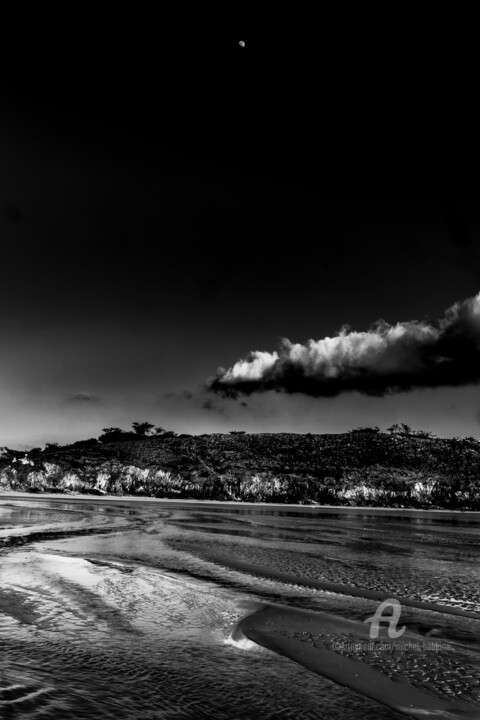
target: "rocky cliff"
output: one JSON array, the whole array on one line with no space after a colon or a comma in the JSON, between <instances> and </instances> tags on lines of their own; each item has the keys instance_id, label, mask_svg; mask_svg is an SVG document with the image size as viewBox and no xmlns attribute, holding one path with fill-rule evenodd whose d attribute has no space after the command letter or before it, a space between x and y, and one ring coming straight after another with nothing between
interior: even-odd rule
<instances>
[{"instance_id":1,"label":"rocky cliff","mask_svg":"<svg viewBox=\"0 0 480 720\"><path fill-rule=\"evenodd\" d=\"M87 441L68 446L33 450L25 453L4 448L0 456L0 489L6 491L85 493L268 502L284 502L376 505L480 509L480 443L474 439L440 439L369 431L365 430L336 435L258 434L229 434L140 437L121 442Z\"/></svg>"}]
</instances>

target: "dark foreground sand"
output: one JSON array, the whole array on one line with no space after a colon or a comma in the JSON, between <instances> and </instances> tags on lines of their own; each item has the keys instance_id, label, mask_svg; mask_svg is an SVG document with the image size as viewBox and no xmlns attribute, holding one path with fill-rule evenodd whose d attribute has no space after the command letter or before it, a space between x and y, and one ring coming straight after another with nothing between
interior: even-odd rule
<instances>
[{"instance_id":1,"label":"dark foreground sand","mask_svg":"<svg viewBox=\"0 0 480 720\"><path fill-rule=\"evenodd\" d=\"M462 718L480 719L480 710L460 702L444 700L404 682L396 682L364 663L344 657L313 643L307 642L297 635L321 636L334 624L338 630L342 625L351 632L352 628L357 636L369 639L363 624L291 608L276 605L261 610L249 616L240 622L232 636L234 640L239 640L243 636L256 643L293 660L314 672L330 679L339 684L357 691L389 707L415 718L441 718L455 720Z\"/></svg>"}]
</instances>

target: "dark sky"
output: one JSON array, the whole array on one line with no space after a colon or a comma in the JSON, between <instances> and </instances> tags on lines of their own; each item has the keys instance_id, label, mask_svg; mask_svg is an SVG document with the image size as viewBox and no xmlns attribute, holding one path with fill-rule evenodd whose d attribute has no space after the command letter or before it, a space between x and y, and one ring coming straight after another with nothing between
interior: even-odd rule
<instances>
[{"instance_id":1,"label":"dark sky","mask_svg":"<svg viewBox=\"0 0 480 720\"><path fill-rule=\"evenodd\" d=\"M0 204L1 272L0 295L0 444L20 445L97 436L102 427L147 420L179 431L200 432L231 430L335 432L359 425L404 421L443 434L478 434L480 391L474 384L423 389L378 398L351 391L330 399L270 392L229 400L202 388L206 380L256 350L273 352L283 336L295 343L335 336L344 324L363 332L381 318L390 323L441 318L448 307L480 291L477 151L471 117L474 90L467 73L469 60L441 36L426 44L424 35L355 34L355 27L340 26L311 37L283 38L229 26L212 36L195 37L126 18L118 27L69 25L63 33L30 41L21 37L0 96Z\"/></svg>"}]
</instances>

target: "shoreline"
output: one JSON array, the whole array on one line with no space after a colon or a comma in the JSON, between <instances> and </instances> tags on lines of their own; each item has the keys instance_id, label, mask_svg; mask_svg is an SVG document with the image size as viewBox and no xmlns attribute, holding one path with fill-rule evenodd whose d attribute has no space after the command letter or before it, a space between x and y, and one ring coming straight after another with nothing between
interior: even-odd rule
<instances>
[{"instance_id":1,"label":"shoreline","mask_svg":"<svg viewBox=\"0 0 480 720\"><path fill-rule=\"evenodd\" d=\"M0 491L0 503L3 498L19 499L48 500L69 502L94 501L99 503L106 502L129 502L153 504L166 504L191 505L196 506L209 505L217 507L260 507L282 509L295 509L300 511L355 512L406 514L404 513L453 514L460 516L480 516L480 511L437 508L410 508L367 506L305 504L295 503L273 503L215 500L163 498L132 496L84 494L44 493L36 493L9 491Z\"/></svg>"}]
</instances>

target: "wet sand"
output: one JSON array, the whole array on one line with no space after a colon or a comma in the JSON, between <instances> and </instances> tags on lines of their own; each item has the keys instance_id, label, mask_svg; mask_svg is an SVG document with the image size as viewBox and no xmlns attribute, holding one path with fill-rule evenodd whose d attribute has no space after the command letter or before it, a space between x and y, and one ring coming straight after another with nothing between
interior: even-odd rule
<instances>
[{"instance_id":1,"label":"wet sand","mask_svg":"<svg viewBox=\"0 0 480 720\"><path fill-rule=\"evenodd\" d=\"M311 718L384 720L402 717L480 718L480 602L477 572L480 541L480 513L461 514L383 509L215 503L141 498L3 494L0 500L3 538L12 544L0 551L0 640L5 651L0 666L0 710L15 711L14 718L56 717L68 718L160 718L173 716L197 718ZM408 641L437 640L449 646L445 652L337 650L335 643L367 643L369 627L364 620L373 614L380 599L399 598ZM22 510L36 525L20 522ZM52 523L51 510L58 512L59 524Z\"/></svg>"},{"instance_id":2,"label":"wet sand","mask_svg":"<svg viewBox=\"0 0 480 720\"><path fill-rule=\"evenodd\" d=\"M369 513L422 514L449 514L461 516L470 516L480 518L480 511L448 509L400 508L369 506L304 504L296 503L255 503L239 501L206 500L192 499L158 498L138 496L98 495L97 494L33 493L0 490L0 500L5 499L58 500L71 501L114 502L152 503L156 504L179 505L231 507L243 507L288 508L304 510L335 512L355 512L364 511Z\"/></svg>"},{"instance_id":3,"label":"wet sand","mask_svg":"<svg viewBox=\"0 0 480 720\"><path fill-rule=\"evenodd\" d=\"M276 606L263 609L242 620L234 632L234 640L244 635L251 640L291 659L312 671L335 682L359 692L395 710L416 718L447 718L453 720L463 718L480 719L480 708L474 708L464 703L444 700L404 682L395 682L362 662L343 657L314 643L306 642L304 638L290 637L295 634L306 634L321 637L333 629L337 632L342 628L352 632L352 623L347 625L341 618L328 617L324 618L318 614ZM357 637L369 637L357 623L356 631Z\"/></svg>"}]
</instances>

